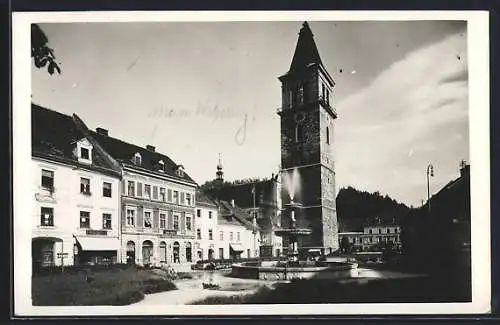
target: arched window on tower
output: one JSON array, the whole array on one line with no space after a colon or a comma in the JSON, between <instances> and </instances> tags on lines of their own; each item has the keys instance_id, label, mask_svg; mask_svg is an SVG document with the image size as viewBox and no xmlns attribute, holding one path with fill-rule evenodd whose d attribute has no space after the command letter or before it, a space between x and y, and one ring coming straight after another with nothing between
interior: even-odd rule
<instances>
[{"instance_id":1,"label":"arched window on tower","mask_svg":"<svg viewBox=\"0 0 500 325\"><path fill-rule=\"evenodd\" d=\"M330 135L329 128L327 125L326 130L326 141L329 146L330 143Z\"/></svg>"},{"instance_id":2,"label":"arched window on tower","mask_svg":"<svg viewBox=\"0 0 500 325\"><path fill-rule=\"evenodd\" d=\"M310 100L308 85L307 83L304 83L302 86L303 101L304 103L308 103Z\"/></svg>"},{"instance_id":3,"label":"arched window on tower","mask_svg":"<svg viewBox=\"0 0 500 325\"><path fill-rule=\"evenodd\" d=\"M295 142L299 142L302 141L303 131L303 126L300 124L296 124L295 129Z\"/></svg>"},{"instance_id":4,"label":"arched window on tower","mask_svg":"<svg viewBox=\"0 0 500 325\"><path fill-rule=\"evenodd\" d=\"M299 105L303 104L303 86L299 86L297 92L297 96L296 101L297 99L297 104Z\"/></svg>"},{"instance_id":5,"label":"arched window on tower","mask_svg":"<svg viewBox=\"0 0 500 325\"><path fill-rule=\"evenodd\" d=\"M294 91L290 90L288 92L288 107L292 107L293 105L293 92Z\"/></svg>"}]
</instances>

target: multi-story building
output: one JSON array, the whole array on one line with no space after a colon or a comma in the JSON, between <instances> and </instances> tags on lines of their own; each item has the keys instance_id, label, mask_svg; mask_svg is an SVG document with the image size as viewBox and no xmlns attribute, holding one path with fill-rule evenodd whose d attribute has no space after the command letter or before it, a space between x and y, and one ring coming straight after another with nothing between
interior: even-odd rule
<instances>
[{"instance_id":1,"label":"multi-story building","mask_svg":"<svg viewBox=\"0 0 500 325\"><path fill-rule=\"evenodd\" d=\"M121 197L121 234L122 262L144 265L158 265L162 263L192 263L195 234L194 218L195 214L195 195L197 185L185 171L182 165L174 163L170 158L156 151L154 146L148 145L144 148L111 137L106 129L98 128L91 134L105 150L122 165L123 177L120 191Z\"/></svg>"},{"instance_id":2,"label":"multi-story building","mask_svg":"<svg viewBox=\"0 0 500 325\"><path fill-rule=\"evenodd\" d=\"M84 124L76 115L70 116L32 104L32 162L33 178L32 189L35 202L32 218L32 258L34 270L40 267L78 264L83 263L104 263L117 261L120 249L119 234L120 201L119 188L121 173L120 166L114 159L108 156L89 134Z\"/></svg>"},{"instance_id":3,"label":"multi-story building","mask_svg":"<svg viewBox=\"0 0 500 325\"><path fill-rule=\"evenodd\" d=\"M196 205L195 227L196 231L195 249L196 260L203 260L221 258L220 251L216 251L218 242L220 238L218 226L218 208L217 204L201 191L197 191L196 198L197 198Z\"/></svg>"},{"instance_id":4,"label":"multi-story building","mask_svg":"<svg viewBox=\"0 0 500 325\"><path fill-rule=\"evenodd\" d=\"M275 230L279 229L281 215L280 211L281 205L281 186L278 180L278 175L273 175L270 179L242 181L235 181L231 183L225 183L223 187L218 191L220 198L230 202L234 200L236 206L242 208L245 212L245 219L251 222L255 218L261 230L261 241L259 247L259 254L262 256L280 256L282 252L282 241L281 237L275 235Z\"/></svg>"},{"instance_id":5,"label":"multi-story building","mask_svg":"<svg viewBox=\"0 0 500 325\"><path fill-rule=\"evenodd\" d=\"M257 223L253 223L247 220L247 212L243 209L235 205L234 200L231 202L214 200L200 190L197 194L195 225L196 229L196 240L195 244L196 252L196 259L201 260L259 257L260 228Z\"/></svg>"},{"instance_id":6,"label":"multi-story building","mask_svg":"<svg viewBox=\"0 0 500 325\"><path fill-rule=\"evenodd\" d=\"M261 238L261 230L255 219L251 222L247 220L247 212L236 205L234 199L230 202L224 201L218 201L219 210L218 211L218 223L219 239L217 247L220 256L233 259L259 257L259 250Z\"/></svg>"},{"instance_id":7,"label":"multi-story building","mask_svg":"<svg viewBox=\"0 0 500 325\"><path fill-rule=\"evenodd\" d=\"M378 219L380 221L378 222L364 226L363 232L345 232L339 233L339 242L342 249L342 242L346 238L353 251L377 251L390 244L393 249L397 250L401 250L401 229L400 225L392 223L383 222Z\"/></svg>"},{"instance_id":8,"label":"multi-story building","mask_svg":"<svg viewBox=\"0 0 500 325\"><path fill-rule=\"evenodd\" d=\"M213 197L230 202L234 201L237 207L243 209L245 213L243 216L246 221L251 222L255 219L260 230L259 256L280 256L282 252L282 238L275 235L275 231L280 227L281 215L281 185L278 179L278 175L273 174L270 179L248 180L237 180L230 182L224 182L222 161L219 159L215 180L209 183L205 191Z\"/></svg>"}]
</instances>

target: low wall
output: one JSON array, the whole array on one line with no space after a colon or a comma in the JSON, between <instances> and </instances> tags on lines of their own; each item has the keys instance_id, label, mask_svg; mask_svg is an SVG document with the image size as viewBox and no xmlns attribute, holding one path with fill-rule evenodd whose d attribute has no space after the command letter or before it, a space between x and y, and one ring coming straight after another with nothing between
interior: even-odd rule
<instances>
[{"instance_id":1,"label":"low wall","mask_svg":"<svg viewBox=\"0 0 500 325\"><path fill-rule=\"evenodd\" d=\"M257 266L244 263L233 264L232 267L231 276L242 278L266 280L274 281L281 280L304 279L314 278L323 279L343 279L357 276L357 264L351 263L342 263L334 262L330 263L326 262L324 266L294 267L286 267L266 265Z\"/></svg>"}]
</instances>

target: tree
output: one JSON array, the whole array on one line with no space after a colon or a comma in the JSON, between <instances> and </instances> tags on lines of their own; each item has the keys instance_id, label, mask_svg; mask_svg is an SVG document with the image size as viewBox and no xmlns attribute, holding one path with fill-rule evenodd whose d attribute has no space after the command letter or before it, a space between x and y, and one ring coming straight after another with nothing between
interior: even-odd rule
<instances>
[{"instance_id":1,"label":"tree","mask_svg":"<svg viewBox=\"0 0 500 325\"><path fill-rule=\"evenodd\" d=\"M35 68L42 68L46 67L50 75L54 74L54 72L61 73L61 70L59 66L55 61L56 58L54 54L54 50L48 46L48 39L46 35L40 27L36 24L31 24L31 56L34 60Z\"/></svg>"}]
</instances>

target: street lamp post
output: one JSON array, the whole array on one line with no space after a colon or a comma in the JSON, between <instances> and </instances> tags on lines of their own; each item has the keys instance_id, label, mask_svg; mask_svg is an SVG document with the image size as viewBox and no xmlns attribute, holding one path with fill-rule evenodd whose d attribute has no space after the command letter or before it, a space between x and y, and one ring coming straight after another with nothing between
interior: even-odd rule
<instances>
[{"instance_id":1,"label":"street lamp post","mask_svg":"<svg viewBox=\"0 0 500 325\"><path fill-rule=\"evenodd\" d=\"M432 164L429 164L427 167L427 188L428 200L427 202L428 206L428 210L429 216L431 215L431 211L430 192L430 177L433 177L434 175L434 168Z\"/></svg>"}]
</instances>

